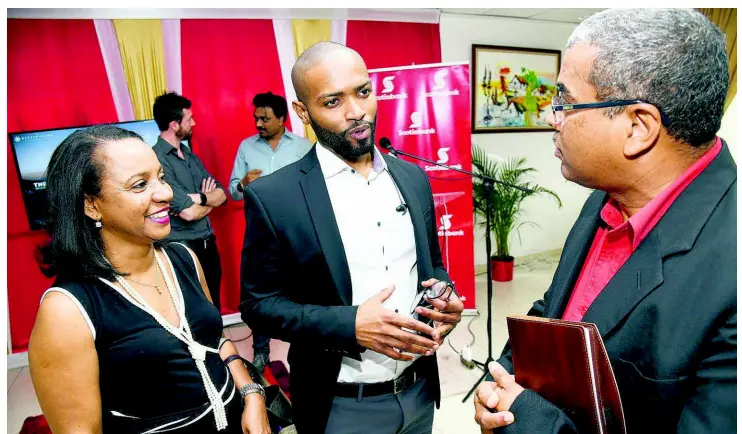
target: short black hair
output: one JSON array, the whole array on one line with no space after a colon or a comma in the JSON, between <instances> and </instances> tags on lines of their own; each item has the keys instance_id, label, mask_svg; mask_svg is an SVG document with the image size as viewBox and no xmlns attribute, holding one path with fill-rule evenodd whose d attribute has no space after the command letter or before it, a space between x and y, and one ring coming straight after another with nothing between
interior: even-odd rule
<instances>
[{"instance_id":1,"label":"short black hair","mask_svg":"<svg viewBox=\"0 0 742 434\"><path fill-rule=\"evenodd\" d=\"M101 192L101 182L105 174L105 169L100 157L96 155L100 145L125 139L134 138L142 140L138 134L112 125L100 125L75 131L62 142L53 153L46 171L46 193L48 200L48 215L44 226L50 237L50 241L39 248L39 256L40 268L46 276L78 281L98 277L111 279L120 274L114 268L105 256L104 244L99 230L95 226L95 222L84 213L86 197L98 197Z\"/></svg>"},{"instance_id":2,"label":"short black hair","mask_svg":"<svg viewBox=\"0 0 742 434\"><path fill-rule=\"evenodd\" d=\"M168 130L170 122L175 121L181 123L183 116L183 109L191 109L191 101L175 92L166 92L156 98L153 107L153 117L158 127L161 132Z\"/></svg>"},{"instance_id":3,"label":"short black hair","mask_svg":"<svg viewBox=\"0 0 742 434\"><path fill-rule=\"evenodd\" d=\"M252 102L255 108L264 107L270 107L277 118L283 118L284 122L286 121L286 117L288 110L287 102L285 98L279 95L276 95L270 92L257 94L254 98Z\"/></svg>"}]
</instances>

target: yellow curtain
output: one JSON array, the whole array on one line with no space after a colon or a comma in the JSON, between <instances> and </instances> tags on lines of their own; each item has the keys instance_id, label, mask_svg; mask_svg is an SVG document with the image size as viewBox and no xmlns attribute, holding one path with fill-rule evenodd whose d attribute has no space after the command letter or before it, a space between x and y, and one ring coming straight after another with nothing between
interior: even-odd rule
<instances>
[{"instance_id":1,"label":"yellow curtain","mask_svg":"<svg viewBox=\"0 0 742 434\"><path fill-rule=\"evenodd\" d=\"M292 25L295 47L296 59L309 47L318 42L331 40L331 20L292 20ZM312 143L316 142L316 136L310 125L305 125L306 137Z\"/></svg>"},{"instance_id":2,"label":"yellow curtain","mask_svg":"<svg viewBox=\"0 0 742 434\"><path fill-rule=\"evenodd\" d=\"M140 120L153 118L152 109L155 98L166 90L167 85L161 20L113 20L115 30L129 91L133 104L135 119Z\"/></svg>"},{"instance_id":3,"label":"yellow curtain","mask_svg":"<svg viewBox=\"0 0 742 434\"><path fill-rule=\"evenodd\" d=\"M698 8L699 11L709 18L709 20L719 27L726 37L726 48L729 61L729 66L730 82L724 109L725 111L731 103L736 94L737 82L736 76L737 68L737 8Z\"/></svg>"}]
</instances>

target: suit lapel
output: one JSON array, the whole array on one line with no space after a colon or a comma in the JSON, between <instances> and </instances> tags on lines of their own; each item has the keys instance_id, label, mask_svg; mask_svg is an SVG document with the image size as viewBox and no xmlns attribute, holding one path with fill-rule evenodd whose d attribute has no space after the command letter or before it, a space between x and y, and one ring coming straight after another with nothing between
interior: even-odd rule
<instances>
[{"instance_id":1,"label":"suit lapel","mask_svg":"<svg viewBox=\"0 0 742 434\"><path fill-rule=\"evenodd\" d=\"M646 296L663 282L662 259L659 247L659 242L656 231L651 231L636 251L635 251L601 292L589 308L582 321L596 324L602 336L608 335L621 320Z\"/></svg>"},{"instance_id":2,"label":"suit lapel","mask_svg":"<svg viewBox=\"0 0 742 434\"><path fill-rule=\"evenodd\" d=\"M323 174L316 153L316 145L301 161L300 167L305 176L300 182L301 188L323 253L331 275L342 302L346 305L352 305L352 286L349 269L345 252Z\"/></svg>"},{"instance_id":3,"label":"suit lapel","mask_svg":"<svg viewBox=\"0 0 742 434\"><path fill-rule=\"evenodd\" d=\"M593 209L586 212L586 216L578 220L573 231L569 237L571 242L566 244L551 286L553 299L549 301L544 315L550 318L561 318L591 246L598 226L599 214L602 205L606 199L606 194L593 198L594 202Z\"/></svg>"},{"instance_id":4,"label":"suit lapel","mask_svg":"<svg viewBox=\"0 0 742 434\"><path fill-rule=\"evenodd\" d=\"M424 210L414 190L414 180L399 166L399 162L392 157L384 156L390 174L408 207L413 227L414 235L416 246L418 273L418 292L422 290L421 281L433 276L432 261L430 254L427 232L425 225L424 214Z\"/></svg>"},{"instance_id":5,"label":"suit lapel","mask_svg":"<svg viewBox=\"0 0 742 434\"><path fill-rule=\"evenodd\" d=\"M663 282L663 261L665 257L690 250L699 234L721 199L736 179L736 166L725 143L720 153L710 164L678 197L655 227L651 231L594 301L582 321L595 323L602 336L608 335L626 315L630 313L636 305Z\"/></svg>"}]
</instances>

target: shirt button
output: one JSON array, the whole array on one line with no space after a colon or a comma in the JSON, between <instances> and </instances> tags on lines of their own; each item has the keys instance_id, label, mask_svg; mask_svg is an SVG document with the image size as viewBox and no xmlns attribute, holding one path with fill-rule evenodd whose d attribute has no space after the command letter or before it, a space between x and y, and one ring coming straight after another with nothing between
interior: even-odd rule
<instances>
[{"instance_id":1,"label":"shirt button","mask_svg":"<svg viewBox=\"0 0 742 434\"><path fill-rule=\"evenodd\" d=\"M583 307L580 309L580 313L581 312L583 316L587 313L588 309L587 307Z\"/></svg>"},{"instance_id":2,"label":"shirt button","mask_svg":"<svg viewBox=\"0 0 742 434\"><path fill-rule=\"evenodd\" d=\"M367 183L370 187L370 181L367 181Z\"/></svg>"},{"instance_id":3,"label":"shirt button","mask_svg":"<svg viewBox=\"0 0 742 434\"><path fill-rule=\"evenodd\" d=\"M380 227L381 226L381 222L377 222L377 226Z\"/></svg>"},{"instance_id":4,"label":"shirt button","mask_svg":"<svg viewBox=\"0 0 742 434\"><path fill-rule=\"evenodd\" d=\"M385 269L387 272L389 267L387 265L386 267L385 265Z\"/></svg>"},{"instance_id":5,"label":"shirt button","mask_svg":"<svg viewBox=\"0 0 742 434\"><path fill-rule=\"evenodd\" d=\"M354 174L357 172L353 169L351 169L351 172Z\"/></svg>"}]
</instances>

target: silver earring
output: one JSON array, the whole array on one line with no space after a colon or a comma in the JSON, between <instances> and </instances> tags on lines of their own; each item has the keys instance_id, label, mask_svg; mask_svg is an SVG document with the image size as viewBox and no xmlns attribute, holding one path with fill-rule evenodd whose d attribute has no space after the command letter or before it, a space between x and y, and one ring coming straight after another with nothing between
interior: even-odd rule
<instances>
[{"instance_id":1,"label":"silver earring","mask_svg":"<svg viewBox=\"0 0 742 434\"><path fill-rule=\"evenodd\" d=\"M96 221L95 223L95 227L99 229L103 227L103 225L101 221Z\"/></svg>"}]
</instances>

